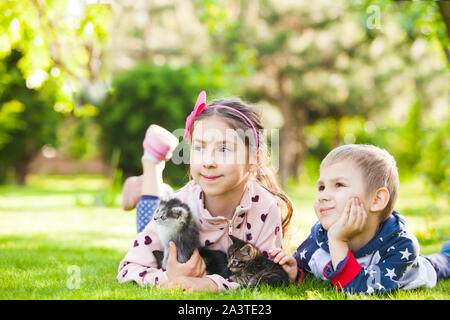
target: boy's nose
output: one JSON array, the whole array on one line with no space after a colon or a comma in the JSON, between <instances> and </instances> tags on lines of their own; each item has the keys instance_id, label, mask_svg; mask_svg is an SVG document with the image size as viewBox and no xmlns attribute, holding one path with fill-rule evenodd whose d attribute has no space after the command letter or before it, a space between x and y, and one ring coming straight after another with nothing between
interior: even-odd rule
<instances>
[{"instance_id":1,"label":"boy's nose","mask_svg":"<svg viewBox=\"0 0 450 320\"><path fill-rule=\"evenodd\" d=\"M326 191L322 191L318 196L318 200L321 201L327 201L331 199L331 195Z\"/></svg>"}]
</instances>

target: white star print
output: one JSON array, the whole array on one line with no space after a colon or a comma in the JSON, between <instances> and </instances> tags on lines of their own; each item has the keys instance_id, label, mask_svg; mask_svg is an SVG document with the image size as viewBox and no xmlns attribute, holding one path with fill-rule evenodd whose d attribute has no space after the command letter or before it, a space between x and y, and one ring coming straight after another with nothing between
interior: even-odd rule
<instances>
[{"instance_id":1,"label":"white star print","mask_svg":"<svg viewBox=\"0 0 450 320\"><path fill-rule=\"evenodd\" d=\"M391 251L389 250L393 250L396 248L394 246L390 246L392 247L388 248L387 252Z\"/></svg>"},{"instance_id":2,"label":"white star print","mask_svg":"<svg viewBox=\"0 0 450 320\"><path fill-rule=\"evenodd\" d=\"M408 232L405 230L404 230L400 232L399 235L399 236L408 238Z\"/></svg>"},{"instance_id":3,"label":"white star print","mask_svg":"<svg viewBox=\"0 0 450 320\"><path fill-rule=\"evenodd\" d=\"M395 268L389 269L390 268L386 268L387 273L384 275L387 276L392 280L394 279L392 278L397 276L395 273Z\"/></svg>"},{"instance_id":4,"label":"white star print","mask_svg":"<svg viewBox=\"0 0 450 320\"><path fill-rule=\"evenodd\" d=\"M413 254L408 252L408 248L407 247L404 251L400 251L400 252L402 255L401 259L405 259L408 260L410 255Z\"/></svg>"},{"instance_id":5,"label":"white star print","mask_svg":"<svg viewBox=\"0 0 450 320\"><path fill-rule=\"evenodd\" d=\"M305 248L300 254L300 258L302 259L306 259L305 255L306 255L307 250Z\"/></svg>"}]
</instances>

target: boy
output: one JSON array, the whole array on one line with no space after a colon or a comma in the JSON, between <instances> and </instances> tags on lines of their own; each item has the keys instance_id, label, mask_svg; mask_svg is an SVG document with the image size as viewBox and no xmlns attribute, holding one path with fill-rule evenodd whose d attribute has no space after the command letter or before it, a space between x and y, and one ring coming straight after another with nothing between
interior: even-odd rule
<instances>
[{"instance_id":1,"label":"boy","mask_svg":"<svg viewBox=\"0 0 450 320\"><path fill-rule=\"evenodd\" d=\"M331 151L321 163L317 197L314 204L314 209L319 221L312 227L310 236L301 244L292 257L278 249L269 252L274 258L274 262L280 263L289 274L291 281L303 277L303 272L308 272L325 280L330 280L335 287L349 293L384 293L398 288L411 289L423 286L434 287L438 279L450 277L450 241L446 242L440 253L425 257L419 254L419 244L414 235L406 230L405 219L393 209L397 198L399 182L395 159L386 151L371 145L344 145Z\"/></svg>"}]
</instances>

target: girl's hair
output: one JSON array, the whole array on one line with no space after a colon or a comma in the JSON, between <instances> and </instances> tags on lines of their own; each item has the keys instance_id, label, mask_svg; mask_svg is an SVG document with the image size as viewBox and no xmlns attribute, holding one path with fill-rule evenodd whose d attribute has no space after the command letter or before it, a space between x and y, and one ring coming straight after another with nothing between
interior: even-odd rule
<instances>
[{"instance_id":1,"label":"girl's hair","mask_svg":"<svg viewBox=\"0 0 450 320\"><path fill-rule=\"evenodd\" d=\"M241 116L238 113L226 108L215 107L206 109L196 117L194 122L200 120L213 116L218 116L229 124L237 133L245 143L248 149L249 153L256 153L260 148L266 156L267 154L267 146L263 138L263 127L261 121L261 116L259 111L256 106L247 104L238 98L222 98L211 101L208 105L223 105L231 107L243 113L250 119L254 126L258 135L258 147L254 136L254 132L250 124ZM266 163L261 163L256 172L256 181L269 192L280 200L279 203L282 219L283 238L285 239L293 212L293 205L290 199L283 192L272 169Z\"/></svg>"}]
</instances>

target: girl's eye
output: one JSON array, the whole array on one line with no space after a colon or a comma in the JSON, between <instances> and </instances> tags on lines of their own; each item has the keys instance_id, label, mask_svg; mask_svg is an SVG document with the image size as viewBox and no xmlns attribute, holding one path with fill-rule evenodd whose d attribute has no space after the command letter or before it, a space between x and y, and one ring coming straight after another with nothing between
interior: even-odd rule
<instances>
[{"instance_id":1,"label":"girl's eye","mask_svg":"<svg viewBox=\"0 0 450 320\"><path fill-rule=\"evenodd\" d=\"M221 148L219 150L222 152L226 152L231 150L227 147L225 146L221 146L223 147L219 147Z\"/></svg>"},{"instance_id":2,"label":"girl's eye","mask_svg":"<svg viewBox=\"0 0 450 320\"><path fill-rule=\"evenodd\" d=\"M336 183L336 187L341 188L339 187L343 187L345 186L341 183Z\"/></svg>"},{"instance_id":3,"label":"girl's eye","mask_svg":"<svg viewBox=\"0 0 450 320\"><path fill-rule=\"evenodd\" d=\"M202 151L203 150L203 146L195 146L193 147L194 151Z\"/></svg>"},{"instance_id":4,"label":"girl's eye","mask_svg":"<svg viewBox=\"0 0 450 320\"><path fill-rule=\"evenodd\" d=\"M326 188L324 186L318 186L318 191L322 191Z\"/></svg>"}]
</instances>

